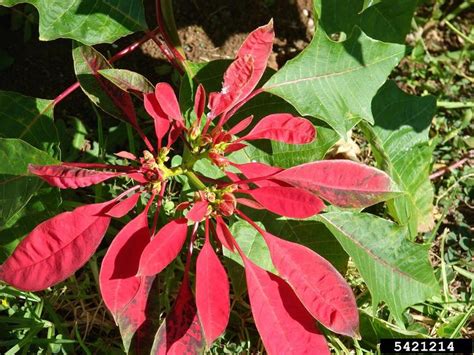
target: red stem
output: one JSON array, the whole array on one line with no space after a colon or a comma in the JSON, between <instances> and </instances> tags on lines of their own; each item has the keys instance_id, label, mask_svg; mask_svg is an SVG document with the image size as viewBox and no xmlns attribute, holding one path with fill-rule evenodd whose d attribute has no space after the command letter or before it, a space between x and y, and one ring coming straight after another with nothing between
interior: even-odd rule
<instances>
[{"instance_id":1,"label":"red stem","mask_svg":"<svg viewBox=\"0 0 474 355\"><path fill-rule=\"evenodd\" d=\"M109 59L109 63L112 63L118 60L127 55L135 50L148 40L150 35L155 35L159 32L159 28L155 28L154 30L150 31L147 32L145 36L118 52Z\"/></svg>"},{"instance_id":2,"label":"red stem","mask_svg":"<svg viewBox=\"0 0 474 355\"><path fill-rule=\"evenodd\" d=\"M444 175L449 172L462 166L472 158L474 157L474 151L470 151L462 157L462 159L446 167L444 167L438 170L429 176L430 180L433 180L438 178L439 177Z\"/></svg>"},{"instance_id":3,"label":"red stem","mask_svg":"<svg viewBox=\"0 0 474 355\"><path fill-rule=\"evenodd\" d=\"M207 117L205 125L201 134L204 135L206 135L209 128L210 124L212 120L211 118Z\"/></svg>"},{"instance_id":4,"label":"red stem","mask_svg":"<svg viewBox=\"0 0 474 355\"><path fill-rule=\"evenodd\" d=\"M157 194L154 190L151 197L147 203L146 207L145 208L146 213L148 213L148 211Z\"/></svg>"},{"instance_id":5,"label":"red stem","mask_svg":"<svg viewBox=\"0 0 474 355\"><path fill-rule=\"evenodd\" d=\"M116 200L120 200L123 197L131 192L136 190L140 188L141 187L140 185L136 185L136 186L131 187L133 188L128 189L115 198Z\"/></svg>"},{"instance_id":6,"label":"red stem","mask_svg":"<svg viewBox=\"0 0 474 355\"><path fill-rule=\"evenodd\" d=\"M174 46L166 30L166 26L164 20L162 16L161 5L161 0L156 0L156 14L158 26L167 46L174 56L179 62L183 62L185 59L181 54Z\"/></svg>"},{"instance_id":7,"label":"red stem","mask_svg":"<svg viewBox=\"0 0 474 355\"><path fill-rule=\"evenodd\" d=\"M54 106L60 102L70 94L80 87L80 83L78 82L76 82L65 90L60 94L53 100L53 106Z\"/></svg>"},{"instance_id":8,"label":"red stem","mask_svg":"<svg viewBox=\"0 0 474 355\"><path fill-rule=\"evenodd\" d=\"M252 220L242 212L240 210L236 209L235 212L242 218L258 231L265 239L265 231L261 228Z\"/></svg>"},{"instance_id":9,"label":"red stem","mask_svg":"<svg viewBox=\"0 0 474 355\"><path fill-rule=\"evenodd\" d=\"M184 75L184 71L182 68L178 63L177 65L176 57L172 50L171 50L168 45L169 44L163 43L157 39L155 35L149 34L149 38L154 41L161 51L165 56L170 63L171 64L172 64L175 69L179 71L180 75Z\"/></svg>"},{"instance_id":10,"label":"red stem","mask_svg":"<svg viewBox=\"0 0 474 355\"><path fill-rule=\"evenodd\" d=\"M237 250L240 256L244 262L244 265L249 260L244 253L238 244L235 238L232 238L232 244Z\"/></svg>"},{"instance_id":11,"label":"red stem","mask_svg":"<svg viewBox=\"0 0 474 355\"><path fill-rule=\"evenodd\" d=\"M147 147L152 153L155 152L153 145L151 143L147 137L138 125L138 122L137 125L132 125L138 133L139 134L141 138L144 142Z\"/></svg>"},{"instance_id":12,"label":"red stem","mask_svg":"<svg viewBox=\"0 0 474 355\"><path fill-rule=\"evenodd\" d=\"M197 231L199 226L199 223L195 223L193 227L193 230L191 236L187 253L185 268L185 276L189 273L191 261L191 257L193 252L193 245L197 235Z\"/></svg>"}]
</instances>

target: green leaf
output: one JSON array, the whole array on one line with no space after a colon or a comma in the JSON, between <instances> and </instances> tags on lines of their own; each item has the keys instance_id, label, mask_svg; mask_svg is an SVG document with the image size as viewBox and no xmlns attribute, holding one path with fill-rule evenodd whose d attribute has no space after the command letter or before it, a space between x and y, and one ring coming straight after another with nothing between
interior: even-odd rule
<instances>
[{"instance_id":1,"label":"green leaf","mask_svg":"<svg viewBox=\"0 0 474 355\"><path fill-rule=\"evenodd\" d=\"M471 315L473 312L474 308L471 304L471 306L466 313L462 313L455 316L449 319L442 325L438 328L437 333L439 337L446 338L458 338L461 336L460 332L462 327L466 325L469 321Z\"/></svg>"},{"instance_id":2,"label":"green leaf","mask_svg":"<svg viewBox=\"0 0 474 355\"><path fill-rule=\"evenodd\" d=\"M120 88L125 91L132 91L144 93L150 93L154 92L154 86L149 82L147 78L140 74L135 72L123 69L104 69L97 71L104 77Z\"/></svg>"},{"instance_id":3,"label":"green leaf","mask_svg":"<svg viewBox=\"0 0 474 355\"><path fill-rule=\"evenodd\" d=\"M371 39L357 28L346 41L339 43L331 41L322 30L318 30L309 46L298 56L284 65L264 86L264 90L279 96L287 101L295 107L301 115L316 117L326 122L342 136L361 119L372 123L374 119L371 110L371 101L392 70L403 56L405 47L402 45L385 43Z\"/></svg>"},{"instance_id":4,"label":"green leaf","mask_svg":"<svg viewBox=\"0 0 474 355\"><path fill-rule=\"evenodd\" d=\"M276 272L273 265L268 249L262 236L251 225L244 221L238 221L232 225L230 229L232 234L246 256L256 264L264 269L274 273ZM239 295L243 293L246 289L245 282L245 277L242 260L237 252L233 253L226 249L224 249L224 254L226 257L226 264L233 286L235 293Z\"/></svg>"},{"instance_id":5,"label":"green leaf","mask_svg":"<svg viewBox=\"0 0 474 355\"><path fill-rule=\"evenodd\" d=\"M369 7L379 3L384 0L363 0L363 10L367 9Z\"/></svg>"},{"instance_id":6,"label":"green leaf","mask_svg":"<svg viewBox=\"0 0 474 355\"><path fill-rule=\"evenodd\" d=\"M46 41L61 38L70 38L89 45L101 43L111 43L124 36L147 28L142 0L71 0L67 1L61 0L0 0L0 5L11 7L21 3L29 3L36 7L39 13L39 38Z\"/></svg>"},{"instance_id":7,"label":"green leaf","mask_svg":"<svg viewBox=\"0 0 474 355\"><path fill-rule=\"evenodd\" d=\"M404 43L406 34L411 30L411 21L418 1L408 0L384 0L380 1L354 0L322 0L317 6L317 12L319 15L319 25L327 34L331 34L339 32L345 32L348 36L353 30L354 26L358 26L371 38L386 42Z\"/></svg>"},{"instance_id":8,"label":"green leaf","mask_svg":"<svg viewBox=\"0 0 474 355\"><path fill-rule=\"evenodd\" d=\"M73 53L74 67L77 78L80 83L82 89L92 102L103 110L116 118L129 122L129 118L127 114L134 108L129 94L99 74L99 70L108 69L112 69L112 67L108 62L103 55L90 46L76 44L73 49Z\"/></svg>"},{"instance_id":9,"label":"green leaf","mask_svg":"<svg viewBox=\"0 0 474 355\"><path fill-rule=\"evenodd\" d=\"M392 324L370 314L366 311L360 310L360 321L359 330L362 338L361 342L376 350L381 338L382 339L405 338L426 338L423 334L398 328Z\"/></svg>"},{"instance_id":10,"label":"green leaf","mask_svg":"<svg viewBox=\"0 0 474 355\"><path fill-rule=\"evenodd\" d=\"M28 142L35 147L58 156L58 137L56 129L53 122L53 101L29 97L14 92L0 91L0 106L2 109L0 112L0 137L18 138Z\"/></svg>"},{"instance_id":11,"label":"green leaf","mask_svg":"<svg viewBox=\"0 0 474 355\"><path fill-rule=\"evenodd\" d=\"M43 165L60 163L46 153L19 139L0 138L0 160L2 163L0 166L0 230L7 226L9 221L26 205L31 198L40 188L42 184L41 180L28 174L28 164L39 164Z\"/></svg>"},{"instance_id":12,"label":"green leaf","mask_svg":"<svg viewBox=\"0 0 474 355\"><path fill-rule=\"evenodd\" d=\"M433 147L428 144L428 132L436 107L436 100L433 96L418 97L409 95L400 90L393 81L388 81L379 91L372 103L372 110L375 122L373 126L362 124L362 128L370 143L379 166L391 176L405 194L388 202L389 212L398 223L408 226L412 238L416 237L417 231L429 230L433 222L432 211L433 189L430 182L429 177Z\"/></svg>"},{"instance_id":13,"label":"green leaf","mask_svg":"<svg viewBox=\"0 0 474 355\"><path fill-rule=\"evenodd\" d=\"M27 163L46 164L53 164L58 162L53 156L59 157L58 138L56 128L53 122L53 101L29 97L13 92L0 91L0 105L3 109L0 113L0 137L10 137L8 138L0 138L0 155L2 163L0 169L0 230L6 228L24 208L33 195L39 190L42 184L40 180L35 177L27 175Z\"/></svg>"},{"instance_id":14,"label":"green leaf","mask_svg":"<svg viewBox=\"0 0 474 355\"><path fill-rule=\"evenodd\" d=\"M3 164L0 164L0 174L6 174L18 176L30 175L28 171L28 164L47 165L58 164L60 162L46 153L19 139L9 138L0 138L0 160Z\"/></svg>"},{"instance_id":15,"label":"green leaf","mask_svg":"<svg viewBox=\"0 0 474 355\"><path fill-rule=\"evenodd\" d=\"M193 169L193 171L199 174L209 178L216 179L220 179L226 177L225 173L208 159L200 159L194 164Z\"/></svg>"},{"instance_id":16,"label":"green leaf","mask_svg":"<svg viewBox=\"0 0 474 355\"><path fill-rule=\"evenodd\" d=\"M385 302L395 318L402 324L402 313L409 306L423 301L439 293L439 287L433 273L428 257L428 246L416 244L407 240L407 229L399 226L387 220L365 213L343 212L322 213L318 217L328 228L338 240L344 249L353 259L359 271L371 292L373 305L377 305L381 301Z\"/></svg>"}]
</instances>

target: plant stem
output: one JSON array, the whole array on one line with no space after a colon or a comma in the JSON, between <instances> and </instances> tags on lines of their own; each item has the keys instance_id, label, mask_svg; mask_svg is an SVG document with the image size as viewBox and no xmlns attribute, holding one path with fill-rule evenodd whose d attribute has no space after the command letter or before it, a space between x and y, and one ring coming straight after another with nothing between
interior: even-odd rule
<instances>
[{"instance_id":1,"label":"plant stem","mask_svg":"<svg viewBox=\"0 0 474 355\"><path fill-rule=\"evenodd\" d=\"M151 35L155 35L159 32L159 28L155 28L155 29L146 33L146 35L141 38L137 41L118 52L108 60L110 64L118 60L131 53L139 47L144 43L149 40L149 36Z\"/></svg>"},{"instance_id":2,"label":"plant stem","mask_svg":"<svg viewBox=\"0 0 474 355\"><path fill-rule=\"evenodd\" d=\"M437 107L448 109L455 109L470 108L474 107L474 102L454 102L442 101L438 101L437 103Z\"/></svg>"},{"instance_id":3,"label":"plant stem","mask_svg":"<svg viewBox=\"0 0 474 355\"><path fill-rule=\"evenodd\" d=\"M70 94L80 87L80 83L78 82L76 82L65 90L60 94L53 100L53 106L59 103L60 102Z\"/></svg>"},{"instance_id":4,"label":"plant stem","mask_svg":"<svg viewBox=\"0 0 474 355\"><path fill-rule=\"evenodd\" d=\"M445 174L463 166L466 163L470 161L470 159L474 158L474 151L472 150L466 154L458 161L448 166L442 168L438 170L429 176L430 180L432 180L436 179L441 176L445 175Z\"/></svg>"},{"instance_id":5,"label":"plant stem","mask_svg":"<svg viewBox=\"0 0 474 355\"><path fill-rule=\"evenodd\" d=\"M474 44L474 40L473 40L467 36L459 30L447 19L444 20L444 21L449 28L459 36L470 44Z\"/></svg>"},{"instance_id":6,"label":"plant stem","mask_svg":"<svg viewBox=\"0 0 474 355\"><path fill-rule=\"evenodd\" d=\"M175 56L171 49L169 48L167 44L156 38L156 36L154 35L149 34L149 38L154 41L161 51L165 56L172 66L182 75L185 71L182 66L182 62L178 61Z\"/></svg>"},{"instance_id":7,"label":"plant stem","mask_svg":"<svg viewBox=\"0 0 474 355\"><path fill-rule=\"evenodd\" d=\"M91 105L95 114L97 118L98 135L99 151L99 160L102 164L105 160L105 151L106 153L104 138L103 129L102 118L100 114L94 104L91 101Z\"/></svg>"},{"instance_id":8,"label":"plant stem","mask_svg":"<svg viewBox=\"0 0 474 355\"><path fill-rule=\"evenodd\" d=\"M172 4L172 0L157 0L157 21L164 39L179 61L185 61L185 54L182 48L181 42L179 38L174 16Z\"/></svg>"},{"instance_id":9,"label":"plant stem","mask_svg":"<svg viewBox=\"0 0 474 355\"><path fill-rule=\"evenodd\" d=\"M96 108L94 103L90 102L97 119L98 131L99 154L99 161L102 163L106 162L105 161L105 150L104 139L102 123L102 118ZM95 201L97 202L101 202L102 196L103 188L102 184L97 184L95 187Z\"/></svg>"},{"instance_id":10,"label":"plant stem","mask_svg":"<svg viewBox=\"0 0 474 355\"><path fill-rule=\"evenodd\" d=\"M168 49L172 54L176 63L180 70L180 74L187 73L189 77L193 77L193 72L188 66L185 54L180 41L173 12L172 0L156 0L156 14L158 26Z\"/></svg>"},{"instance_id":11,"label":"plant stem","mask_svg":"<svg viewBox=\"0 0 474 355\"><path fill-rule=\"evenodd\" d=\"M189 170L187 170L186 169L185 174L188 178L190 183L195 187L200 190L202 190L206 189L206 185L197 177L195 173Z\"/></svg>"},{"instance_id":12,"label":"plant stem","mask_svg":"<svg viewBox=\"0 0 474 355\"><path fill-rule=\"evenodd\" d=\"M136 155L136 149L134 141L132 126L130 124L126 124L128 140L129 144L129 150L132 154Z\"/></svg>"}]
</instances>

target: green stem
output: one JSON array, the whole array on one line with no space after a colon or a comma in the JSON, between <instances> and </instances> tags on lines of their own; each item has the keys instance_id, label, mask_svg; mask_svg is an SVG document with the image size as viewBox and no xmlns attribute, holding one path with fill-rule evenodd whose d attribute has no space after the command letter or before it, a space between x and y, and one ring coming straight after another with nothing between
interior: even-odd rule
<instances>
[{"instance_id":1,"label":"green stem","mask_svg":"<svg viewBox=\"0 0 474 355\"><path fill-rule=\"evenodd\" d=\"M449 28L459 36L469 43L472 44L474 44L474 40L470 38L463 33L459 30L447 19L444 20L444 21Z\"/></svg>"},{"instance_id":2,"label":"green stem","mask_svg":"<svg viewBox=\"0 0 474 355\"><path fill-rule=\"evenodd\" d=\"M470 1L463 1L458 7L451 11L446 17L446 19L450 21L455 18L456 18L459 13L469 8L472 4L470 4Z\"/></svg>"},{"instance_id":3,"label":"green stem","mask_svg":"<svg viewBox=\"0 0 474 355\"><path fill-rule=\"evenodd\" d=\"M185 146L183 154L183 160L181 166L179 167L182 172L188 177L190 183L196 188L200 190L205 190L206 186L196 175L192 170L193 167L196 161L202 158L203 156L194 154Z\"/></svg>"},{"instance_id":4,"label":"green stem","mask_svg":"<svg viewBox=\"0 0 474 355\"><path fill-rule=\"evenodd\" d=\"M105 155L106 151L105 147L103 129L102 118L96 107L92 102L91 104L92 108L96 116L97 120L98 141L99 145L99 160L102 164L103 163L105 162ZM102 202L103 187L102 184L97 184L95 187L95 202Z\"/></svg>"},{"instance_id":5,"label":"green stem","mask_svg":"<svg viewBox=\"0 0 474 355\"><path fill-rule=\"evenodd\" d=\"M206 189L206 185L195 175L195 173L189 170L188 170L184 172L186 173L185 174L188 178L190 183L195 187L200 190L202 190Z\"/></svg>"},{"instance_id":6,"label":"green stem","mask_svg":"<svg viewBox=\"0 0 474 355\"><path fill-rule=\"evenodd\" d=\"M100 291L99 272L97 261L97 257L94 255L88 262L91 269L92 273L95 283L97 290L100 294Z\"/></svg>"},{"instance_id":7,"label":"green stem","mask_svg":"<svg viewBox=\"0 0 474 355\"><path fill-rule=\"evenodd\" d=\"M446 263L444 258L445 250L445 244L449 231L448 229L445 229L441 237L440 247L441 269L442 280L443 286L444 300L445 302L449 302L449 284L447 278Z\"/></svg>"},{"instance_id":8,"label":"green stem","mask_svg":"<svg viewBox=\"0 0 474 355\"><path fill-rule=\"evenodd\" d=\"M133 130L131 125L130 124L126 124L127 129L127 133L129 145L129 150L132 154L136 155L136 151L134 139L133 134Z\"/></svg>"},{"instance_id":9,"label":"green stem","mask_svg":"<svg viewBox=\"0 0 474 355\"><path fill-rule=\"evenodd\" d=\"M369 142L374 150L379 154L380 158L379 165L381 169L385 171L391 175L391 171L390 160L389 156L386 153L382 142L375 134L372 127L366 122L361 121L358 125Z\"/></svg>"},{"instance_id":10,"label":"green stem","mask_svg":"<svg viewBox=\"0 0 474 355\"><path fill-rule=\"evenodd\" d=\"M474 107L474 102L454 102L442 101L438 101L437 103L437 107L448 109L455 109L470 108Z\"/></svg>"}]
</instances>

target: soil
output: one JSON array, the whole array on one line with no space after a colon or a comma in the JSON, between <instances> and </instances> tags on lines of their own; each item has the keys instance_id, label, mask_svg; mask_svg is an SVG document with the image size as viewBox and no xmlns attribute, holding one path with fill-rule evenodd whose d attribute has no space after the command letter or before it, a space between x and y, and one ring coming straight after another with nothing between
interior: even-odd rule
<instances>
[{"instance_id":1,"label":"soil","mask_svg":"<svg viewBox=\"0 0 474 355\"><path fill-rule=\"evenodd\" d=\"M179 27L182 41L185 45L184 49L191 60L204 61L220 58L232 58L249 32L262 25L266 24L271 18L275 19L276 40L274 46L274 54L270 62L273 67L277 69L277 63L281 65L285 61L292 57L304 48L311 38L314 30L314 23L311 12L312 4L311 0L245 0L241 1L227 0L222 1L186 0L178 0L175 5L177 26Z\"/></svg>"}]
</instances>

